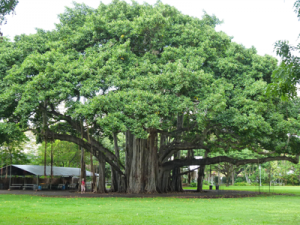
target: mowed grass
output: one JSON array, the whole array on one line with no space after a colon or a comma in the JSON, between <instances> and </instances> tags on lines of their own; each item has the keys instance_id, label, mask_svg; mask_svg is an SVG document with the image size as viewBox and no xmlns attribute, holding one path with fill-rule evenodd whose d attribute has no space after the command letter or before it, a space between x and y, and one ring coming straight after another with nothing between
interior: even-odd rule
<instances>
[{"instance_id":1,"label":"mowed grass","mask_svg":"<svg viewBox=\"0 0 300 225\"><path fill-rule=\"evenodd\" d=\"M190 224L278 224L299 224L300 218L300 196L285 196L279 195L241 198L199 199L165 198L64 198L58 197L54 198L25 195L0 195L0 224Z\"/></svg>"},{"instance_id":2,"label":"mowed grass","mask_svg":"<svg viewBox=\"0 0 300 225\"><path fill-rule=\"evenodd\" d=\"M269 190L269 186L261 186L260 189L261 192L264 192L269 193L270 190L271 193L284 194L289 194L300 195L300 186L271 186ZM220 186L220 190L231 190L244 191L248 191L259 192L259 186L230 186L228 187L224 186ZM184 187L184 190L195 190L198 188L194 187ZM208 191L209 187L210 186L204 185L203 189ZM215 190L215 187L212 188Z\"/></svg>"}]
</instances>

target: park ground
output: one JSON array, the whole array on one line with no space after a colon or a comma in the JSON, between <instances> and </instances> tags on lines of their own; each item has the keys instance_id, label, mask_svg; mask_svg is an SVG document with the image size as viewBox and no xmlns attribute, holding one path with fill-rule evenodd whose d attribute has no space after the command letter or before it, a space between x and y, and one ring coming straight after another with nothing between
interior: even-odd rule
<instances>
[{"instance_id":1,"label":"park ground","mask_svg":"<svg viewBox=\"0 0 300 225\"><path fill-rule=\"evenodd\" d=\"M167 197L130 198L118 197L104 198L48 197L25 195L0 194L0 224L300 224L300 187L275 187L273 192L285 194L281 195L274 194L270 195L258 195L255 197L231 198L189 198ZM256 191L255 187L221 187L224 189L231 189Z\"/></svg>"}]
</instances>

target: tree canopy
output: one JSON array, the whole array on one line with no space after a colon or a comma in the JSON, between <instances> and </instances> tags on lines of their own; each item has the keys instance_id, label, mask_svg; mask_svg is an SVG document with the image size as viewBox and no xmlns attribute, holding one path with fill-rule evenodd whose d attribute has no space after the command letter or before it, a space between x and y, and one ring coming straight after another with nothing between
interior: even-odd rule
<instances>
[{"instance_id":1,"label":"tree canopy","mask_svg":"<svg viewBox=\"0 0 300 225\"><path fill-rule=\"evenodd\" d=\"M17 0L0 0L0 26L6 23L6 18L4 17L8 15L13 12L14 12L16 5L20 2ZM0 36L2 36L3 35L1 31L0 32Z\"/></svg>"},{"instance_id":2,"label":"tree canopy","mask_svg":"<svg viewBox=\"0 0 300 225\"><path fill-rule=\"evenodd\" d=\"M290 45L288 41L284 40L276 41L275 48L276 52L279 57L281 57L281 62L279 66L273 73L273 83L269 85L268 90L271 94L280 95L283 99L292 98L297 95L297 85L299 85L300 73L300 59L298 55L300 48L300 43L296 46ZM297 16L300 21L300 1L296 0L294 4L294 11L297 15Z\"/></svg>"},{"instance_id":3,"label":"tree canopy","mask_svg":"<svg viewBox=\"0 0 300 225\"><path fill-rule=\"evenodd\" d=\"M108 5L101 3L97 9L93 9L83 4L74 3L74 8L67 8L64 14L59 15L60 21L53 31L38 30L36 34L16 36L14 43L6 39L0 43L0 117L5 119L5 124L16 124L23 130L31 129L39 138L54 139L72 142L91 152L99 161L103 160L109 163L119 176L121 186L128 192L150 192L170 190L169 177L172 170L172 181L176 179L176 169L190 165L206 165L223 162L239 165L250 163L257 163L258 159L240 159L225 155L231 152L248 149L261 155L269 155L259 159L262 162L273 160L288 160L294 163L298 162L299 146L298 134L299 130L298 99L282 103L277 96L269 97L264 93L267 85L272 82L272 73L277 67L277 59L267 55L263 56L257 55L255 48L248 49L239 44L232 42L230 37L223 32L217 32L214 27L221 22L214 16L204 15L202 19L195 18L182 14L175 8L158 1L155 5L132 3L116 0ZM181 158L179 151L193 149L202 149L208 152L208 157L204 159L196 159L192 157ZM120 162L116 133L124 133L126 137L125 163ZM101 142L108 137L115 140L115 148L112 152ZM209 153L223 153L223 156L209 158Z\"/></svg>"}]
</instances>

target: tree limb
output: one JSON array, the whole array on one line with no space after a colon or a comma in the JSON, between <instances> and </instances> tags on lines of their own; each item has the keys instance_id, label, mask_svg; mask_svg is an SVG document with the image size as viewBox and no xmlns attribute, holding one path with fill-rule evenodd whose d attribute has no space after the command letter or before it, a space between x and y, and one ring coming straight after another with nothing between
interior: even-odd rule
<instances>
[{"instance_id":1,"label":"tree limb","mask_svg":"<svg viewBox=\"0 0 300 225\"><path fill-rule=\"evenodd\" d=\"M273 161L277 161L286 160L291 162L295 164L299 163L299 154L295 157L296 158L283 156L271 157L256 159L244 159L240 160L232 158L225 156L220 156L212 158L198 159L193 158L191 159L185 158L187 159L178 159L171 161L166 162L162 164L163 169L167 171L180 167L194 165L200 165L198 166L204 165L208 165L222 163L226 162L234 165L239 166L247 164L263 163Z\"/></svg>"}]
</instances>

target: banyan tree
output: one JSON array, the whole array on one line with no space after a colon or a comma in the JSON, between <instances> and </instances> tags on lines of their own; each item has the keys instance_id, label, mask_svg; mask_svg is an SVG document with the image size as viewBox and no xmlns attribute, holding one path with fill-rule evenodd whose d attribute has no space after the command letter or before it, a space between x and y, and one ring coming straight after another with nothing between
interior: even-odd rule
<instances>
[{"instance_id":1,"label":"banyan tree","mask_svg":"<svg viewBox=\"0 0 300 225\"><path fill-rule=\"evenodd\" d=\"M104 180L104 164L109 163L111 168L114 190L128 193L181 191L181 168L191 165L199 165L199 185L203 178L205 166L225 162L239 166L249 163L265 162L275 160L288 160L298 164L299 145L298 132L300 126L298 116L298 99L282 102L279 98L265 95L266 86L272 81L272 71L277 67L277 60L269 55L259 56L254 47L248 49L241 45L233 42L231 37L222 32L217 32L214 27L221 23L215 16L204 15L201 19L188 16L183 14L175 8L158 2L154 5L131 3L115 0L109 5L101 4L96 10L84 5L76 4L59 16L60 21L52 31L37 30L37 34L16 36L14 42L4 38L0 43L0 116L5 124L13 126L19 131L32 130L36 135L38 140L61 140L75 143L98 159L101 166L100 181ZM263 156L258 159L229 157L226 153L238 151L247 149ZM118 139L119 134L124 135L126 141L124 150L125 160L121 160ZM205 150L204 158L196 160L193 154L195 149ZM114 146L113 150L106 147L102 142L109 136ZM105 192L104 182L100 182L98 192ZM4 135L4 124L0 132ZM211 158L212 153L220 155ZM187 154L181 154L184 150Z\"/></svg>"}]
</instances>

